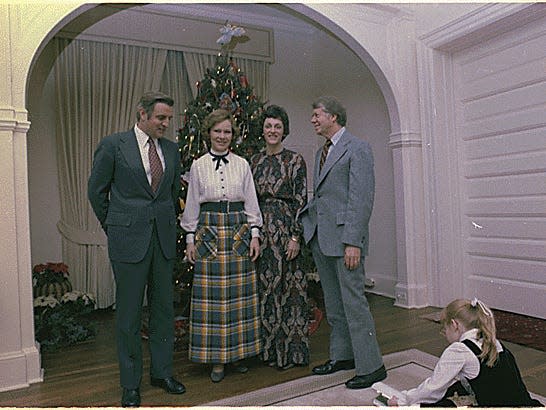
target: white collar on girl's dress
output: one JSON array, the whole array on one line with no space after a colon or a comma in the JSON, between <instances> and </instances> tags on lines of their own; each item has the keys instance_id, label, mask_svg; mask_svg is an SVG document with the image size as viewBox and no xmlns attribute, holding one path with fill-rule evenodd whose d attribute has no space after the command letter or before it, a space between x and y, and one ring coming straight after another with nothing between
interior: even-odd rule
<instances>
[{"instance_id":1,"label":"white collar on girl's dress","mask_svg":"<svg viewBox=\"0 0 546 410\"><path fill-rule=\"evenodd\" d=\"M218 156L223 156L229 153L229 150L227 150L223 152L218 152L212 149L210 149L210 153L211 153Z\"/></svg>"},{"instance_id":2,"label":"white collar on girl's dress","mask_svg":"<svg viewBox=\"0 0 546 410\"><path fill-rule=\"evenodd\" d=\"M467 339L474 341L479 341L478 336L479 331L476 327L465 332L460 336L459 341L460 342L461 342L466 339Z\"/></svg>"},{"instance_id":3,"label":"white collar on girl's dress","mask_svg":"<svg viewBox=\"0 0 546 410\"><path fill-rule=\"evenodd\" d=\"M481 349L481 347L483 343L483 339L478 339L479 329L475 328L474 328L465 332L460 336L459 341L460 342L467 339L473 341L477 342L478 345ZM502 352L503 350L502 346L498 340L496 340L496 347L498 352Z\"/></svg>"}]
</instances>

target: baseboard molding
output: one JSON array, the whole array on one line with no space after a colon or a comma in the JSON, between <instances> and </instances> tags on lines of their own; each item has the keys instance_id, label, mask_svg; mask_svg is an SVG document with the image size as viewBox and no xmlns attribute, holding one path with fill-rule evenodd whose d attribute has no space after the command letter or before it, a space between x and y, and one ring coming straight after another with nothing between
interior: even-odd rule
<instances>
[{"instance_id":1,"label":"baseboard molding","mask_svg":"<svg viewBox=\"0 0 546 410\"><path fill-rule=\"evenodd\" d=\"M25 349L0 355L0 392L14 390L27 387L32 383L43 382L44 374L41 364L39 350L33 346L33 348Z\"/></svg>"}]
</instances>

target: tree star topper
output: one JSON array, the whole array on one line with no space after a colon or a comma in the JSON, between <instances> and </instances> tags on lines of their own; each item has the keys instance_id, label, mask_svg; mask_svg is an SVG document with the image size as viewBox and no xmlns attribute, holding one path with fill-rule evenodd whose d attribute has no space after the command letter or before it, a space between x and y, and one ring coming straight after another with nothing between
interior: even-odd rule
<instances>
[{"instance_id":1,"label":"tree star topper","mask_svg":"<svg viewBox=\"0 0 546 410\"><path fill-rule=\"evenodd\" d=\"M224 48L233 49L238 42L244 42L248 40L248 36L245 36L246 32L244 28L238 26L232 25L226 22L223 27L220 28L221 36L216 42Z\"/></svg>"}]
</instances>

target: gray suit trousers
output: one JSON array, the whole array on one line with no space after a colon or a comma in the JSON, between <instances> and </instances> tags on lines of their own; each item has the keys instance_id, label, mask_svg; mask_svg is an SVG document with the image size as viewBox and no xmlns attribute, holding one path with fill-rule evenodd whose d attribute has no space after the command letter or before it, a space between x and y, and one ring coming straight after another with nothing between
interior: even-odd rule
<instances>
[{"instance_id":1,"label":"gray suit trousers","mask_svg":"<svg viewBox=\"0 0 546 410\"><path fill-rule=\"evenodd\" d=\"M330 359L335 361L340 360L349 360L355 358L356 375L365 375L373 372L383 365L380 349L377 341L375 326L364 291L365 283L364 256L359 267L351 271L344 266L344 257L326 256L321 252L315 233L310 243L313 255L318 271L324 296L327 320L332 329L330 337Z\"/></svg>"}]
</instances>

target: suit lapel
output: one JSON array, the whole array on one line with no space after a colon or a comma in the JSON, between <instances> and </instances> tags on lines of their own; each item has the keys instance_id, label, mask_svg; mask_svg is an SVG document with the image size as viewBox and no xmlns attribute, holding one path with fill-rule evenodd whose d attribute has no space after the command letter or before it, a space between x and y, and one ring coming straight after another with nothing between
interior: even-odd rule
<instances>
[{"instance_id":1,"label":"suit lapel","mask_svg":"<svg viewBox=\"0 0 546 410\"><path fill-rule=\"evenodd\" d=\"M316 187L323 181L330 170L340 158L344 155L347 150L347 140L348 139L344 138L345 134L344 132L337 144L333 145L325 162L322 169L318 174L317 182L315 185ZM321 150L319 150L317 154L316 169L318 170L320 167L320 158Z\"/></svg>"},{"instance_id":2,"label":"suit lapel","mask_svg":"<svg viewBox=\"0 0 546 410\"><path fill-rule=\"evenodd\" d=\"M143 188L153 196L154 194L148 181L144 168L136 137L134 130L130 130L120 138L120 150L128 164L135 174L137 180L143 187Z\"/></svg>"},{"instance_id":3,"label":"suit lapel","mask_svg":"<svg viewBox=\"0 0 546 410\"><path fill-rule=\"evenodd\" d=\"M319 172L320 166L320 162L321 150L323 149L319 149L316 154L315 160L314 175L314 180L313 178L314 183L314 187L317 187L319 182L320 170Z\"/></svg>"}]
</instances>

